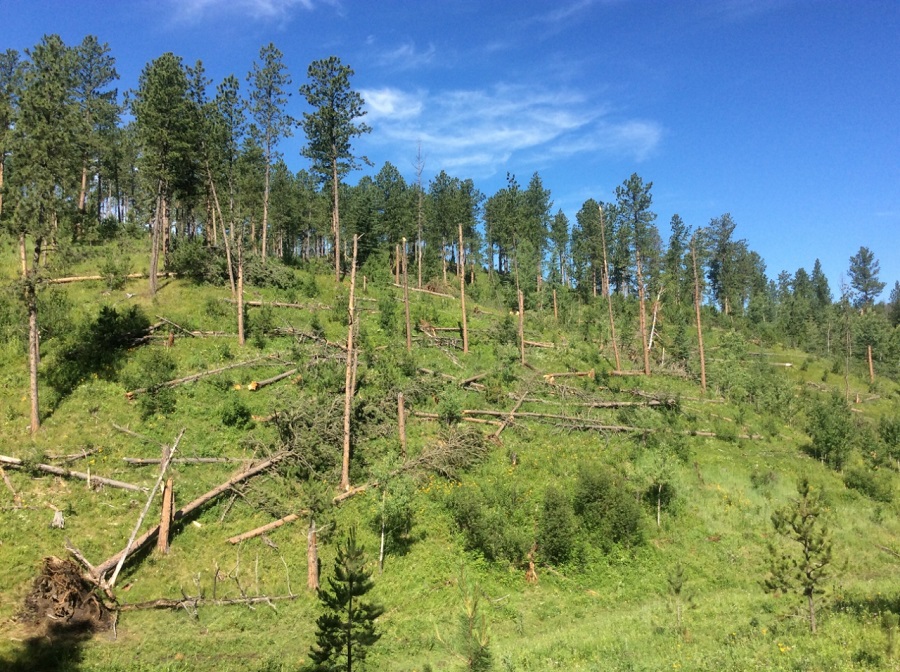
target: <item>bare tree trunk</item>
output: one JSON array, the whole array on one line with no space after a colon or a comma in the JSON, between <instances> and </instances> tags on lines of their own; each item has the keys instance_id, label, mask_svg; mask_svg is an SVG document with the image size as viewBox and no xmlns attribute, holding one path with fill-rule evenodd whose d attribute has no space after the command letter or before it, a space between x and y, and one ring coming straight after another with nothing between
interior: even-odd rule
<instances>
[{"instance_id":1,"label":"bare tree trunk","mask_svg":"<svg viewBox=\"0 0 900 672\"><path fill-rule=\"evenodd\" d=\"M603 256L603 276L601 281L604 287L604 293L607 299L610 328L610 338L613 348L616 366L616 370L621 370L621 365L615 330L614 314L612 304L612 298L610 289L606 242L605 237L605 216L601 205L599 206L600 212L601 237Z\"/></svg>"},{"instance_id":2,"label":"bare tree trunk","mask_svg":"<svg viewBox=\"0 0 900 672\"><path fill-rule=\"evenodd\" d=\"M382 489L381 524L380 546L379 555L379 573L383 573L385 541L385 530L386 524L385 517L386 489Z\"/></svg>"},{"instance_id":3,"label":"bare tree trunk","mask_svg":"<svg viewBox=\"0 0 900 672\"><path fill-rule=\"evenodd\" d=\"M411 322L409 296L408 265L408 257L406 249L406 238L403 238L403 271L404 293L405 318L406 338L406 342L407 352L411 352Z\"/></svg>"},{"instance_id":4,"label":"bare tree trunk","mask_svg":"<svg viewBox=\"0 0 900 672\"><path fill-rule=\"evenodd\" d=\"M309 590L314 591L318 590L319 586L319 576L316 525L314 519L311 518L307 538L307 554L308 576L307 586Z\"/></svg>"},{"instance_id":5,"label":"bare tree trunk","mask_svg":"<svg viewBox=\"0 0 900 672\"><path fill-rule=\"evenodd\" d=\"M401 450L401 459L405 460L407 456L407 451L406 418L405 399L402 392L398 394L398 427Z\"/></svg>"},{"instance_id":6,"label":"bare tree trunk","mask_svg":"<svg viewBox=\"0 0 900 672\"><path fill-rule=\"evenodd\" d=\"M424 168L424 160L421 154L421 143L418 148L417 156L415 165L416 169L418 189L417 200L417 228L416 251L417 273L418 271L417 288L422 289L422 259L423 253L422 249L423 237L423 199L424 195L422 187L422 175Z\"/></svg>"},{"instance_id":7,"label":"bare tree trunk","mask_svg":"<svg viewBox=\"0 0 900 672\"><path fill-rule=\"evenodd\" d=\"M555 288L553 290L553 302L554 318L558 323L558 311L557 296L557 292Z\"/></svg>"},{"instance_id":8,"label":"bare tree trunk","mask_svg":"<svg viewBox=\"0 0 900 672\"><path fill-rule=\"evenodd\" d=\"M332 181L333 197L332 220L332 226L334 241L335 275L336 282L340 282L340 271L341 267L340 252L340 229L339 206L339 178L336 154L337 150L333 145L332 152L334 157L332 161Z\"/></svg>"},{"instance_id":9,"label":"bare tree trunk","mask_svg":"<svg viewBox=\"0 0 900 672\"><path fill-rule=\"evenodd\" d=\"M700 361L701 373L701 389L705 392L707 388L705 360L705 352L703 342L700 304L701 304L699 277L698 273L695 241L692 237L691 245L691 249L694 279L694 299Z\"/></svg>"},{"instance_id":10,"label":"bare tree trunk","mask_svg":"<svg viewBox=\"0 0 900 672\"><path fill-rule=\"evenodd\" d=\"M460 296L461 304L462 326L463 352L468 354L468 339L467 320L465 300L465 265L464 246L462 224L458 224L459 236L459 247L458 262L460 285Z\"/></svg>"},{"instance_id":11,"label":"bare tree trunk","mask_svg":"<svg viewBox=\"0 0 900 672\"><path fill-rule=\"evenodd\" d=\"M446 241L442 239L441 246L442 272L443 282L445 286L448 284L447 275Z\"/></svg>"},{"instance_id":12,"label":"bare tree trunk","mask_svg":"<svg viewBox=\"0 0 900 672\"><path fill-rule=\"evenodd\" d=\"M812 593L807 595L809 617L811 633L816 635L817 628L815 611L814 604L814 599Z\"/></svg>"},{"instance_id":13,"label":"bare tree trunk","mask_svg":"<svg viewBox=\"0 0 900 672\"><path fill-rule=\"evenodd\" d=\"M211 169L207 163L207 174L219 221L221 224L226 254L226 262L227 264L232 297L236 299L236 288L233 268L232 264L231 247L228 234L225 229L225 223L212 174ZM230 224L232 232L234 228L233 220ZM232 203L232 215L234 209ZM215 221L213 227L215 232Z\"/></svg>"},{"instance_id":14,"label":"bare tree trunk","mask_svg":"<svg viewBox=\"0 0 900 672\"><path fill-rule=\"evenodd\" d=\"M173 480L170 476L166 483L163 492L163 502L160 522L159 535L157 541L157 551L161 554L166 555L169 551L169 545L170 527L173 520L174 506L174 499Z\"/></svg>"},{"instance_id":15,"label":"bare tree trunk","mask_svg":"<svg viewBox=\"0 0 900 672\"><path fill-rule=\"evenodd\" d=\"M524 298L521 289L518 292L518 326L521 364L524 366L526 362L525 357L524 323Z\"/></svg>"},{"instance_id":16,"label":"bare tree trunk","mask_svg":"<svg viewBox=\"0 0 900 672\"><path fill-rule=\"evenodd\" d=\"M874 383L875 377L873 363L872 346L868 344L867 349L867 355L869 371L870 379L870 383Z\"/></svg>"},{"instance_id":17,"label":"bare tree trunk","mask_svg":"<svg viewBox=\"0 0 900 672\"><path fill-rule=\"evenodd\" d=\"M39 332L37 318L37 294L35 284L35 277L29 277L27 269L25 243L25 237L24 233L19 237L20 249L20 255L23 266L23 278L25 285L25 299L28 313L29 333L29 381L31 416L31 434L35 435L40 428L38 377L39 353ZM35 246L32 267L32 276L36 274L41 254L42 238L38 237L35 241Z\"/></svg>"},{"instance_id":18,"label":"bare tree trunk","mask_svg":"<svg viewBox=\"0 0 900 672\"><path fill-rule=\"evenodd\" d=\"M151 296L155 296L158 282L157 278L159 259L160 237L161 237L163 197L162 193L163 185L161 180L158 185L158 190L156 202L156 210L152 225L151 238L151 251L149 275L149 287Z\"/></svg>"},{"instance_id":19,"label":"bare tree trunk","mask_svg":"<svg viewBox=\"0 0 900 672\"><path fill-rule=\"evenodd\" d=\"M353 250L348 311L347 361L345 376L345 398L344 405L342 469L340 487L345 492L350 489L349 471L351 440L350 422L352 398L354 393L353 385L354 351L355 301L356 266L358 245L358 235L353 236Z\"/></svg>"},{"instance_id":20,"label":"bare tree trunk","mask_svg":"<svg viewBox=\"0 0 900 672\"><path fill-rule=\"evenodd\" d=\"M238 267L237 290L238 332L238 337L239 345L243 347L245 344L244 305L243 294L243 235L238 242Z\"/></svg>"},{"instance_id":21,"label":"bare tree trunk","mask_svg":"<svg viewBox=\"0 0 900 672\"><path fill-rule=\"evenodd\" d=\"M401 247L398 243L395 246L395 262L394 266L395 284L400 284L401 267Z\"/></svg>"},{"instance_id":22,"label":"bare tree trunk","mask_svg":"<svg viewBox=\"0 0 900 672\"><path fill-rule=\"evenodd\" d=\"M270 188L270 175L271 157L267 152L266 162L264 192L261 240L261 263L265 267L267 256L267 240L268 218L268 212Z\"/></svg>"},{"instance_id":23,"label":"bare tree trunk","mask_svg":"<svg viewBox=\"0 0 900 672\"><path fill-rule=\"evenodd\" d=\"M642 275L642 267L641 263L640 252L636 250L636 261L639 296L640 322L640 327L642 339L642 346L644 366L644 374L650 376L650 367L648 341L646 325L645 296L645 290Z\"/></svg>"},{"instance_id":24,"label":"bare tree trunk","mask_svg":"<svg viewBox=\"0 0 900 672\"><path fill-rule=\"evenodd\" d=\"M4 170L5 166L5 162L2 156L0 156L0 215L2 215L3 199Z\"/></svg>"}]
</instances>

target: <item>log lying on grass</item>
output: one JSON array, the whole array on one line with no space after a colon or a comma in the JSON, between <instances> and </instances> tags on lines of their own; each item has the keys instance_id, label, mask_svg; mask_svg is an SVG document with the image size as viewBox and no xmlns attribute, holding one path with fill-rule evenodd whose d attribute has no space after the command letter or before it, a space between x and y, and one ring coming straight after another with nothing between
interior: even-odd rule
<instances>
[{"instance_id":1,"label":"log lying on grass","mask_svg":"<svg viewBox=\"0 0 900 672\"><path fill-rule=\"evenodd\" d=\"M93 483L101 484L106 486L138 492L142 492L147 491L147 488L116 480L102 477L87 473L74 471L51 465L41 464L33 464L28 467L47 473L63 477L80 479ZM26 467L22 460L8 456L0 455L0 463L15 468L21 469Z\"/></svg>"},{"instance_id":2,"label":"log lying on grass","mask_svg":"<svg viewBox=\"0 0 900 672\"><path fill-rule=\"evenodd\" d=\"M228 543L232 544L236 544L263 534L291 522L295 521L299 518L298 514L292 513L277 520L244 533L235 536L228 539Z\"/></svg>"},{"instance_id":3,"label":"log lying on grass","mask_svg":"<svg viewBox=\"0 0 900 672\"><path fill-rule=\"evenodd\" d=\"M271 301L244 301L242 305L252 307L262 307L266 306L282 308L287 308L307 310L331 310L330 306L321 303L303 304L287 302ZM233 304L237 303L235 300L226 298L222 300Z\"/></svg>"},{"instance_id":4,"label":"log lying on grass","mask_svg":"<svg viewBox=\"0 0 900 672\"><path fill-rule=\"evenodd\" d=\"M179 599L172 599L164 598L138 603L124 603L119 605L120 612L155 609L191 609L203 606L218 606L266 604L277 601L292 600L296 599L297 595L280 595L278 596L267 596L245 597L225 599L205 599L198 597L186 597Z\"/></svg>"},{"instance_id":5,"label":"log lying on grass","mask_svg":"<svg viewBox=\"0 0 900 672\"><path fill-rule=\"evenodd\" d=\"M271 384L278 382L297 373L299 369L295 368L264 380L258 381L253 381L247 385L247 389L251 391L256 391Z\"/></svg>"},{"instance_id":6,"label":"log lying on grass","mask_svg":"<svg viewBox=\"0 0 900 672\"><path fill-rule=\"evenodd\" d=\"M221 457L185 457L172 459L172 463L183 464L206 464L223 463L246 462L247 460L243 458ZM129 466L140 466L159 465L164 461L160 458L136 458L126 457L122 460Z\"/></svg>"},{"instance_id":7,"label":"log lying on grass","mask_svg":"<svg viewBox=\"0 0 900 672\"><path fill-rule=\"evenodd\" d=\"M229 370L255 364L261 361L274 359L274 355L265 355L249 360L229 365L215 369L204 371L181 378L164 382L151 388L139 388L125 393L128 399L132 399L139 394L145 393L153 389L168 388L196 381L202 378L220 373Z\"/></svg>"},{"instance_id":8,"label":"log lying on grass","mask_svg":"<svg viewBox=\"0 0 900 672\"><path fill-rule=\"evenodd\" d=\"M177 521L185 518L211 500L228 491L235 485L265 471L287 457L290 452L282 451L231 478L227 481L200 496L175 512L174 519ZM94 580L98 581L107 573L114 568L124 553L124 549L93 568L87 567ZM159 531L159 525L155 525L134 541L131 550L131 557L155 539Z\"/></svg>"}]
</instances>

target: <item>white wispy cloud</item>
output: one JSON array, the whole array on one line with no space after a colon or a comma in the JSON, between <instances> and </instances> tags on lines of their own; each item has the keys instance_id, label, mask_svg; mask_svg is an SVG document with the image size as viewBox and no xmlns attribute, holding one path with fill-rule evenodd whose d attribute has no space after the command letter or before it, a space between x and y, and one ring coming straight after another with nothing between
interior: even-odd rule
<instances>
[{"instance_id":1,"label":"white wispy cloud","mask_svg":"<svg viewBox=\"0 0 900 672\"><path fill-rule=\"evenodd\" d=\"M404 70L421 67L430 64L435 58L437 50L433 43L429 43L427 47L420 50L413 41L407 41L395 47L383 51L376 56L375 61L383 66Z\"/></svg>"},{"instance_id":2,"label":"white wispy cloud","mask_svg":"<svg viewBox=\"0 0 900 672\"><path fill-rule=\"evenodd\" d=\"M214 16L235 16L248 17L255 20L282 20L286 18L297 8L308 10L314 9L316 2L312 0L169 0L175 11L175 17L183 21L194 22Z\"/></svg>"},{"instance_id":3,"label":"white wispy cloud","mask_svg":"<svg viewBox=\"0 0 900 672\"><path fill-rule=\"evenodd\" d=\"M523 85L498 85L486 90L459 90L432 92L426 90L406 91L395 88L361 90L368 112L366 120L375 129L369 141L384 146L398 145L407 148L422 142L434 164L447 169L467 170L481 176L504 170L504 164L517 154L535 154L558 160L575 154L595 152L626 156L639 161L647 157L658 145L662 137L661 125L649 120L613 120L605 107L588 100L582 93L565 90L542 89Z\"/></svg>"}]
</instances>

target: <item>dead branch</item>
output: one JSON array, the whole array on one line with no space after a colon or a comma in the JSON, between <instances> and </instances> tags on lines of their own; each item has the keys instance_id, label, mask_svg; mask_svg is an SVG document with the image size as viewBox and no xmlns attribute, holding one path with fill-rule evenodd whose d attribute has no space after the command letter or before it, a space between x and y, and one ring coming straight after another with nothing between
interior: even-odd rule
<instances>
[{"instance_id":1,"label":"dead branch","mask_svg":"<svg viewBox=\"0 0 900 672\"><path fill-rule=\"evenodd\" d=\"M888 547L879 544L875 544L875 547L890 554L891 555L899 559L900 559L900 553Z\"/></svg>"},{"instance_id":2,"label":"dead branch","mask_svg":"<svg viewBox=\"0 0 900 672\"><path fill-rule=\"evenodd\" d=\"M196 337L196 335L193 331L189 330L182 326L177 324L170 320L160 315L156 315L157 318L170 325L178 329L192 337Z\"/></svg>"},{"instance_id":3,"label":"dead branch","mask_svg":"<svg viewBox=\"0 0 900 672\"><path fill-rule=\"evenodd\" d=\"M489 424L498 426L502 424L500 421L488 420L470 417L463 417L461 421L480 424ZM438 414L418 411L412 411L411 413L413 416L435 421L440 420L440 416Z\"/></svg>"},{"instance_id":4,"label":"dead branch","mask_svg":"<svg viewBox=\"0 0 900 672\"><path fill-rule=\"evenodd\" d=\"M253 381L247 385L247 389L251 391L256 391L266 386L280 381L297 373L298 369L295 368L264 380L258 381Z\"/></svg>"},{"instance_id":5,"label":"dead branch","mask_svg":"<svg viewBox=\"0 0 900 672\"><path fill-rule=\"evenodd\" d=\"M289 455L289 451L283 451L234 476L222 484L205 493L175 512L174 519L179 520L185 518L211 500L228 491L235 485L256 475L268 469L282 460ZM96 567L92 574L97 580L114 567L123 553L120 551ZM135 540L133 548L136 553L155 538L159 531L159 524L148 530L140 537Z\"/></svg>"},{"instance_id":6,"label":"dead branch","mask_svg":"<svg viewBox=\"0 0 900 672\"><path fill-rule=\"evenodd\" d=\"M82 449L80 453L75 453L67 455L47 455L48 459L65 463L72 462L82 459L84 459L102 449L100 447L96 447L89 450Z\"/></svg>"},{"instance_id":7,"label":"dead branch","mask_svg":"<svg viewBox=\"0 0 900 672\"><path fill-rule=\"evenodd\" d=\"M498 439L507 426L513 421L516 413L521 406L527 394L527 389L520 397L510 412L506 416L502 423L494 433L491 438ZM499 414L503 416L503 413Z\"/></svg>"},{"instance_id":8,"label":"dead branch","mask_svg":"<svg viewBox=\"0 0 900 672\"><path fill-rule=\"evenodd\" d=\"M31 468L58 476L79 479L112 487L138 492L145 492L147 488L116 480L97 476L92 474L74 471L51 465L41 464L27 465ZM0 464L4 464L14 468L21 469L27 467L21 459L0 455Z\"/></svg>"},{"instance_id":9,"label":"dead branch","mask_svg":"<svg viewBox=\"0 0 900 672\"><path fill-rule=\"evenodd\" d=\"M632 370L612 370L608 372L610 376L624 377L629 376L642 376L647 375L644 371Z\"/></svg>"},{"instance_id":10,"label":"dead branch","mask_svg":"<svg viewBox=\"0 0 900 672\"><path fill-rule=\"evenodd\" d=\"M244 458L220 457L185 457L183 458L176 458L171 460L172 463L183 464L203 464L224 463L247 462L248 460ZM128 465L133 466L141 466L158 465L164 461L160 458L138 458L126 457L122 460Z\"/></svg>"},{"instance_id":11,"label":"dead branch","mask_svg":"<svg viewBox=\"0 0 900 672\"><path fill-rule=\"evenodd\" d=\"M440 297L452 299L456 299L457 297L447 294L440 293L420 288L408 287L409 291L418 292ZM404 286L393 282L391 286L397 287L402 289Z\"/></svg>"},{"instance_id":12,"label":"dead branch","mask_svg":"<svg viewBox=\"0 0 900 672\"><path fill-rule=\"evenodd\" d=\"M261 361L274 359L273 355L265 355L249 360L206 371L193 374L185 377L164 382L150 388L139 388L126 393L127 399L133 399L136 395L148 392L152 389L169 388L188 383L229 370L255 364Z\"/></svg>"},{"instance_id":13,"label":"dead branch","mask_svg":"<svg viewBox=\"0 0 900 672\"><path fill-rule=\"evenodd\" d=\"M206 599L199 597L185 597L181 599L172 599L164 598L138 603L124 603L119 605L119 610L123 612L154 609L191 609L204 606L220 606L243 605L266 604L277 601L294 600L298 596L292 595L245 597L224 599Z\"/></svg>"},{"instance_id":14,"label":"dead branch","mask_svg":"<svg viewBox=\"0 0 900 672\"><path fill-rule=\"evenodd\" d=\"M112 423L112 427L117 430L123 433L127 434L145 442L150 443L156 445L162 445L160 442L152 438L116 424L117 423Z\"/></svg>"},{"instance_id":15,"label":"dead branch","mask_svg":"<svg viewBox=\"0 0 900 672\"><path fill-rule=\"evenodd\" d=\"M283 525L294 521L298 519L300 515L292 513L277 520L244 533L235 536L228 539L228 543L237 544L243 541L262 535ZM306 510L300 513L306 513Z\"/></svg>"},{"instance_id":16,"label":"dead branch","mask_svg":"<svg viewBox=\"0 0 900 672\"><path fill-rule=\"evenodd\" d=\"M170 450L164 451L166 455L165 459L162 464L158 478L151 491L135 526L123 551L121 557L116 565L108 585L112 589L125 561L137 534L146 516L153 501L155 495L164 478L173 457L183 436L185 429L183 428L176 438Z\"/></svg>"}]
</instances>

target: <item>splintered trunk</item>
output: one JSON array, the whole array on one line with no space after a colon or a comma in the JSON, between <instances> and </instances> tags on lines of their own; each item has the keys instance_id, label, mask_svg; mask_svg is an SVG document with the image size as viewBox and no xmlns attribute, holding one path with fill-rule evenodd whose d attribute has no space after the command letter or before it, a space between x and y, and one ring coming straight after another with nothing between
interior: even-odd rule
<instances>
[{"instance_id":1,"label":"splintered trunk","mask_svg":"<svg viewBox=\"0 0 900 672\"><path fill-rule=\"evenodd\" d=\"M640 253L636 250L636 259L638 286L639 293L640 321L640 327L642 339L642 346L645 375L650 375L650 369L649 352L646 322L645 297L645 290L642 275L642 269Z\"/></svg>"},{"instance_id":2,"label":"splintered trunk","mask_svg":"<svg viewBox=\"0 0 900 672\"><path fill-rule=\"evenodd\" d=\"M163 492L163 500L159 532L157 542L157 551L162 555L168 554L169 550L169 546L170 526L173 521L174 511L174 480L170 477L166 482Z\"/></svg>"},{"instance_id":3,"label":"splintered trunk","mask_svg":"<svg viewBox=\"0 0 900 672\"><path fill-rule=\"evenodd\" d=\"M524 299L522 291L518 290L518 324L520 353L520 360L522 365L524 366L526 362L525 357L524 323Z\"/></svg>"},{"instance_id":4,"label":"splintered trunk","mask_svg":"<svg viewBox=\"0 0 900 672\"><path fill-rule=\"evenodd\" d=\"M705 360L705 353L702 334L702 329L700 303L701 303L699 279L697 264L696 249L694 240L691 241L691 250L694 279L694 298L696 321L700 361L701 375L701 389L705 392L707 388Z\"/></svg>"},{"instance_id":5,"label":"splintered trunk","mask_svg":"<svg viewBox=\"0 0 900 672\"><path fill-rule=\"evenodd\" d=\"M318 554L317 549L317 536L315 520L311 518L308 532L307 541L307 566L308 571L307 586L309 590L314 591L318 590L319 586Z\"/></svg>"},{"instance_id":6,"label":"splintered trunk","mask_svg":"<svg viewBox=\"0 0 900 672\"><path fill-rule=\"evenodd\" d=\"M460 285L461 313L462 321L463 352L468 354L468 339L467 320L465 300L465 267L464 246L462 224L458 224L459 240L459 254L458 262Z\"/></svg>"},{"instance_id":7,"label":"splintered trunk","mask_svg":"<svg viewBox=\"0 0 900 672\"><path fill-rule=\"evenodd\" d=\"M162 182L160 183L158 189L155 214L152 225L151 238L151 252L149 273L149 287L151 296L155 296L158 284L157 277L159 261L160 236L162 225L162 220L161 211L163 207Z\"/></svg>"},{"instance_id":8,"label":"splintered trunk","mask_svg":"<svg viewBox=\"0 0 900 672\"><path fill-rule=\"evenodd\" d=\"M408 263L408 256L406 250L406 239L403 237L403 273L404 295L405 317L406 339L406 344L407 352L411 352L411 322L409 296Z\"/></svg>"},{"instance_id":9,"label":"splintered trunk","mask_svg":"<svg viewBox=\"0 0 900 672\"><path fill-rule=\"evenodd\" d=\"M339 195L339 178L337 160L337 151L336 147L332 147L332 153L335 158L332 161L332 186L333 196L332 219L332 230L334 242L335 278L336 282L340 282L340 273L341 265L340 252L341 248L340 243Z\"/></svg>"},{"instance_id":10,"label":"splintered trunk","mask_svg":"<svg viewBox=\"0 0 900 672\"><path fill-rule=\"evenodd\" d=\"M243 288L244 281L243 252L243 235L238 242L238 262L237 293L238 331L238 337L239 345L243 347L245 344L244 305Z\"/></svg>"},{"instance_id":11,"label":"splintered trunk","mask_svg":"<svg viewBox=\"0 0 900 672\"><path fill-rule=\"evenodd\" d=\"M607 298L610 327L610 339L612 343L617 371L621 370L621 365L615 330L615 326L611 292L609 282L609 275L605 234L605 218L602 206L599 206L600 212L601 237L603 257L603 276L602 280L604 292Z\"/></svg>"},{"instance_id":12,"label":"splintered trunk","mask_svg":"<svg viewBox=\"0 0 900 672\"><path fill-rule=\"evenodd\" d=\"M266 165L264 185L263 212L261 228L261 262L263 266L266 264L267 252L267 240L268 218L269 199L270 187L270 164L271 166L270 156L266 156Z\"/></svg>"},{"instance_id":13,"label":"splintered trunk","mask_svg":"<svg viewBox=\"0 0 900 672\"><path fill-rule=\"evenodd\" d=\"M349 473L351 440L350 421L352 400L354 392L353 378L355 354L354 350L355 298L356 266L358 245L358 235L353 236L353 254L352 258L348 314L347 358L345 374L345 396L344 405L342 469L340 487L345 492L350 489Z\"/></svg>"}]
</instances>

